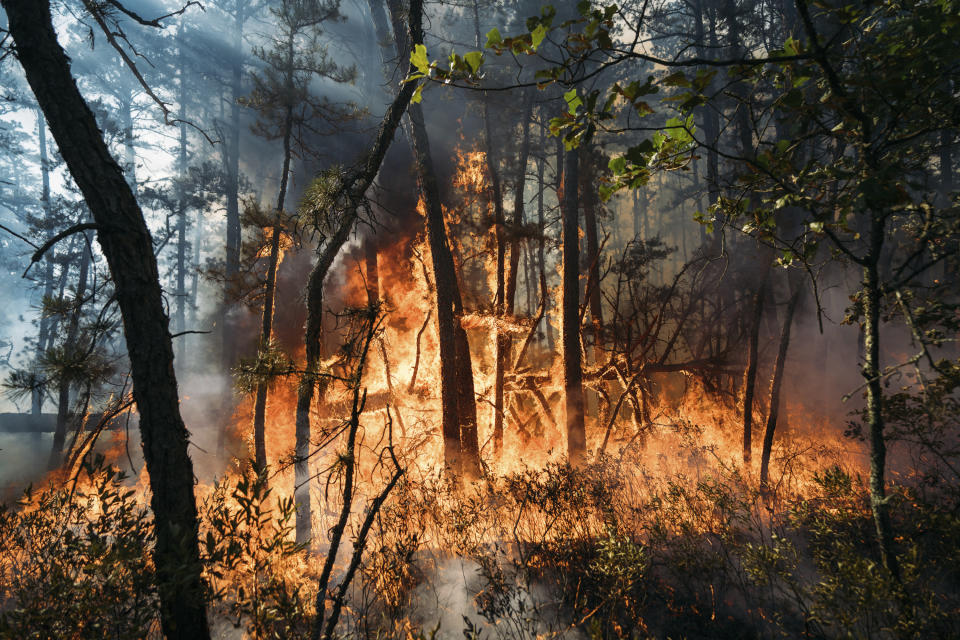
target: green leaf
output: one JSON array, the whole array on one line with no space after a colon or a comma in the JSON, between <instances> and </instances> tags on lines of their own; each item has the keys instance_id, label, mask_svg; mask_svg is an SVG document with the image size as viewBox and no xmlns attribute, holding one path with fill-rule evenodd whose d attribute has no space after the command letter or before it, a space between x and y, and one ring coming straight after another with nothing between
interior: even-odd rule
<instances>
[{"instance_id":1,"label":"green leaf","mask_svg":"<svg viewBox=\"0 0 960 640\"><path fill-rule=\"evenodd\" d=\"M416 87L416 88L409 102L416 104L422 102L422 93L423 85L421 84Z\"/></svg>"},{"instance_id":2,"label":"green leaf","mask_svg":"<svg viewBox=\"0 0 960 640\"><path fill-rule=\"evenodd\" d=\"M609 168L615 175L622 175L626 170L626 158L622 156L621 156L610 159L608 166Z\"/></svg>"},{"instance_id":3,"label":"green leaf","mask_svg":"<svg viewBox=\"0 0 960 640\"><path fill-rule=\"evenodd\" d=\"M547 33L547 29L545 28L543 24L539 24L531 33L532 49L536 51L544 39Z\"/></svg>"},{"instance_id":4,"label":"green leaf","mask_svg":"<svg viewBox=\"0 0 960 640\"><path fill-rule=\"evenodd\" d=\"M799 47L797 41L792 38L793 37L788 37L784 44L784 53L788 56L794 56L798 54Z\"/></svg>"},{"instance_id":5,"label":"green leaf","mask_svg":"<svg viewBox=\"0 0 960 640\"><path fill-rule=\"evenodd\" d=\"M475 52L470 52L464 55L464 59L470 67L475 74L483 62L483 53L478 51L473 51Z\"/></svg>"},{"instance_id":6,"label":"green leaf","mask_svg":"<svg viewBox=\"0 0 960 640\"><path fill-rule=\"evenodd\" d=\"M501 44L503 40L501 35L497 28L492 28L487 34L487 40L485 46L486 48L490 48Z\"/></svg>"},{"instance_id":7,"label":"green leaf","mask_svg":"<svg viewBox=\"0 0 960 640\"><path fill-rule=\"evenodd\" d=\"M568 112L572 115L576 115L577 110L583 103L581 98L577 94L576 88L574 88L564 94L564 98L568 106Z\"/></svg>"},{"instance_id":8,"label":"green leaf","mask_svg":"<svg viewBox=\"0 0 960 640\"><path fill-rule=\"evenodd\" d=\"M685 73L677 71L667 76L661 82L667 86L688 87L692 85L691 84Z\"/></svg>"},{"instance_id":9,"label":"green leaf","mask_svg":"<svg viewBox=\"0 0 960 640\"><path fill-rule=\"evenodd\" d=\"M420 72L425 74L429 73L429 69L430 65L425 46L421 44L417 44L410 56L410 61Z\"/></svg>"}]
</instances>

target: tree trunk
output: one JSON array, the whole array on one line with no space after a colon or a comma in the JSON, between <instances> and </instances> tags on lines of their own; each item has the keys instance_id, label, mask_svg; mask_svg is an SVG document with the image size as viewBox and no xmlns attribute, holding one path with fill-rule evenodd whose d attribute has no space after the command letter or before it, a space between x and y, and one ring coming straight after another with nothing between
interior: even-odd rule
<instances>
[{"instance_id":1,"label":"tree trunk","mask_svg":"<svg viewBox=\"0 0 960 640\"><path fill-rule=\"evenodd\" d=\"M293 106L289 103L286 108L283 142L283 161L276 210L276 217L272 232L264 298L258 356L263 359L269 350L271 341L277 273L280 257L282 231L281 226L281 218L285 202L291 158L291 141L293 122ZM269 383L268 379L260 379L257 383L254 412L254 430L255 460L258 470L264 469L267 463L265 443L265 412ZM292 35L288 45L287 67L288 71L288 89L292 84L293 62L293 42Z\"/></svg>"},{"instance_id":2,"label":"tree trunk","mask_svg":"<svg viewBox=\"0 0 960 640\"><path fill-rule=\"evenodd\" d=\"M437 182L430 151L422 110L416 103L407 109L412 125L413 145L421 191L426 209L426 223L435 281L438 336L441 370L442 431L444 439L444 459L446 468L456 474L478 475L479 467L476 427L476 410L473 392L472 368L468 377L463 369L471 367L469 350L465 332L459 324L458 315L463 312L453 258L448 244Z\"/></svg>"},{"instance_id":3,"label":"tree trunk","mask_svg":"<svg viewBox=\"0 0 960 640\"><path fill-rule=\"evenodd\" d=\"M128 184L135 196L137 191L136 162L136 153L134 142L132 110L133 94L132 90L128 89L121 99L120 107L123 130L124 151L125 157L123 170ZM126 72L125 68L121 67L120 72Z\"/></svg>"},{"instance_id":4,"label":"tree trunk","mask_svg":"<svg viewBox=\"0 0 960 640\"><path fill-rule=\"evenodd\" d=\"M179 147L177 169L179 178L177 212L177 258L176 281L175 332L183 334L186 327L186 314L187 294L186 289L187 211L185 185L187 170L186 87L185 78L186 70L184 30L182 21L178 34L179 46L178 54L179 62L179 128ZM182 367L184 360L186 341L181 335L176 344L176 354Z\"/></svg>"},{"instance_id":5,"label":"tree trunk","mask_svg":"<svg viewBox=\"0 0 960 640\"><path fill-rule=\"evenodd\" d=\"M523 130L519 152L517 171L514 181L513 214L509 236L509 245L510 257L505 276L503 308L500 315L510 317L515 314L516 294L517 289L521 247L517 235L524 221L524 194L527 160L529 155L530 139L530 123L532 108L532 100L525 95L521 126ZM510 335L498 330L497 337L495 385L495 419L493 437L495 457L499 457L503 447L504 397L504 378L510 357L512 342ZM506 238L502 237L498 244L505 244ZM501 236L508 235L502 232ZM498 250L498 263L500 262Z\"/></svg>"},{"instance_id":6,"label":"tree trunk","mask_svg":"<svg viewBox=\"0 0 960 640\"><path fill-rule=\"evenodd\" d=\"M884 434L883 399L880 354L880 313L881 285L879 280L878 265L883 243L884 224L876 214L871 221L870 238L871 249L863 267L864 359L862 374L866 382L867 398L866 417L869 430L870 452L870 480L871 508L878 540L885 566L898 582L900 577L899 565L894 549L894 540L885 488L885 474L886 444Z\"/></svg>"},{"instance_id":7,"label":"tree trunk","mask_svg":"<svg viewBox=\"0 0 960 640\"><path fill-rule=\"evenodd\" d=\"M230 116L227 139L223 146L222 155L225 177L226 217L226 232L223 300L219 315L221 348L220 355L221 371L228 372L235 366L237 346L235 323L230 311L235 302L232 285L238 277L240 267L241 241L241 228L239 204L240 99L243 95L242 84L242 66L244 57L243 28L247 18L245 5L238 2L234 16L234 39L231 59ZM234 408L232 385L227 384L223 395L217 448L219 453L223 453Z\"/></svg>"},{"instance_id":8,"label":"tree trunk","mask_svg":"<svg viewBox=\"0 0 960 640\"><path fill-rule=\"evenodd\" d=\"M495 275L497 284L494 303L494 313L501 318L506 314L506 236L505 231L506 221L504 212L502 191L499 172L494 154L493 128L491 124L489 97L484 92L482 96L486 169L490 182L490 192L494 208L494 227L496 251ZM510 345L509 337L495 324L494 420L493 433L494 456L499 457L502 448L504 416L504 381ZM475 43L478 49L482 49L478 3L474 0L473 7L475 34Z\"/></svg>"},{"instance_id":9,"label":"tree trunk","mask_svg":"<svg viewBox=\"0 0 960 640\"><path fill-rule=\"evenodd\" d=\"M158 580L161 622L164 634L171 639L209 639L199 558L193 468L187 451L188 434L179 412L177 385L173 368L173 352L151 238L140 209L119 165L108 151L95 120L70 74L69 62L57 39L51 20L49 0L0 0L6 11L17 55L62 154L98 225L98 240L110 269L123 321L133 380L133 394L138 407L144 456L152 490L151 504L155 520L156 538L154 557Z\"/></svg>"},{"instance_id":10,"label":"tree trunk","mask_svg":"<svg viewBox=\"0 0 960 640\"><path fill-rule=\"evenodd\" d=\"M564 162L562 205L563 253L562 275L563 279L561 319L563 364L566 412L566 424L568 457L571 464L579 464L583 460L586 450L586 440L584 420L584 397L582 379L579 308L579 232L578 215L579 205L578 182L578 151L574 149L566 152Z\"/></svg>"},{"instance_id":11,"label":"tree trunk","mask_svg":"<svg viewBox=\"0 0 960 640\"><path fill-rule=\"evenodd\" d=\"M742 458L745 467L749 467L752 457L753 404L754 400L756 376L758 367L758 343L768 280L770 271L770 262L764 258L763 263L764 272L761 281L753 298L753 311L748 338L748 357L744 376Z\"/></svg>"},{"instance_id":12,"label":"tree trunk","mask_svg":"<svg viewBox=\"0 0 960 640\"><path fill-rule=\"evenodd\" d=\"M302 544L309 539L311 526L309 488L310 409L319 377L319 365L323 356L322 333L323 303L323 282L337 254L351 234L364 195L375 179L387 150L415 89L415 83L404 83L385 114L373 145L356 172L344 180L340 194L348 203L340 219L340 226L325 244L318 248L318 257L309 277L306 294L305 371L298 388L296 415L295 471L296 541ZM415 43L422 43L422 0L411 0L409 12L409 38Z\"/></svg>"},{"instance_id":13,"label":"tree trunk","mask_svg":"<svg viewBox=\"0 0 960 640\"><path fill-rule=\"evenodd\" d=\"M73 306L64 342L65 354L71 361L78 356L79 348L77 343L84 299L86 292L91 255L87 243L82 240L81 245L81 260ZM72 384L81 381L72 379L70 375L61 375L58 385L58 413L51 451L48 461L48 471L60 468L67 431L70 425L70 391Z\"/></svg>"},{"instance_id":14,"label":"tree trunk","mask_svg":"<svg viewBox=\"0 0 960 640\"><path fill-rule=\"evenodd\" d=\"M48 232L53 224L53 217L50 196L50 174L46 135L46 123L42 110L37 108L36 112L38 131L38 139L41 174L41 201L44 212L44 219ZM39 323L38 338L36 356L38 360L43 356L47 347L48 336L52 333L51 320L45 313L41 313ZM52 296L54 283L54 264L50 257L45 254L44 259L44 289L43 297L46 301ZM41 386L36 386L32 392L31 397L31 414L38 417L41 413L44 401L45 389Z\"/></svg>"},{"instance_id":15,"label":"tree trunk","mask_svg":"<svg viewBox=\"0 0 960 640\"><path fill-rule=\"evenodd\" d=\"M419 104L411 104L408 109L411 125L416 168L426 211L426 223L436 284L438 337L441 365L442 432L444 439L444 459L446 468L456 474L462 473L469 477L478 477L480 469L475 396L470 352L466 332L459 323L459 316L463 310L454 261L447 239L439 191L422 110ZM400 22L399 0L387 0L401 59L407 59L411 47L397 26Z\"/></svg>"},{"instance_id":16,"label":"tree trunk","mask_svg":"<svg viewBox=\"0 0 960 640\"><path fill-rule=\"evenodd\" d=\"M789 347L792 321L802 290L799 283L792 282L794 278L787 278L790 282L790 296L783 323L773 376L771 382L769 411L766 423L761 455L760 476L760 485L762 489L767 489L769 464L773 440L779 413L782 383L785 369L786 359Z\"/></svg>"}]
</instances>

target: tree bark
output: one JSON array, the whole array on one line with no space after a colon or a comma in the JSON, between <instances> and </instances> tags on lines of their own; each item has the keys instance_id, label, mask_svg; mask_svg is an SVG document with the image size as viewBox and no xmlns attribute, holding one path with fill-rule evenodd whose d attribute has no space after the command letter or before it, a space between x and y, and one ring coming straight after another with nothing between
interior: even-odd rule
<instances>
[{"instance_id":1,"label":"tree bark","mask_svg":"<svg viewBox=\"0 0 960 640\"><path fill-rule=\"evenodd\" d=\"M188 434L179 412L177 384L173 368L173 351L151 238L142 213L119 165L108 151L95 120L70 73L68 58L58 43L51 19L49 0L0 0L6 11L17 55L62 154L98 225L98 239L111 272L124 327L133 380L133 394L138 407L144 455L152 492L151 503L155 521L156 541L153 554L157 573L162 628L168 639L209 639L198 547L196 503L193 492L193 468L187 451Z\"/></svg>"},{"instance_id":2,"label":"tree bark","mask_svg":"<svg viewBox=\"0 0 960 640\"><path fill-rule=\"evenodd\" d=\"M579 232L578 215L579 205L578 182L578 150L574 149L566 152L564 160L562 206L563 252L562 274L563 278L561 321L568 457L571 464L578 464L583 461L586 450L586 440L584 418L584 395L583 391L579 315Z\"/></svg>"},{"instance_id":3,"label":"tree bark","mask_svg":"<svg viewBox=\"0 0 960 640\"><path fill-rule=\"evenodd\" d=\"M72 311L70 317L64 342L64 354L71 360L76 357L79 350L77 343L84 300L86 291L91 256L85 235L81 243L81 260ZM73 384L81 381L72 379L70 375L61 375L58 384L58 408L56 425L50 455L48 461L48 471L60 468L67 431L70 423L70 391Z\"/></svg>"},{"instance_id":4,"label":"tree bark","mask_svg":"<svg viewBox=\"0 0 960 640\"><path fill-rule=\"evenodd\" d=\"M269 350L271 341L277 273L280 257L282 229L281 220L287 190L291 159L291 140L293 125L293 104L287 104L284 123L283 146L283 162L277 201L275 221L272 231L263 305L258 357L263 358ZM269 379L260 379L257 384L254 411L255 464L260 471L267 465L265 438L265 411L268 392ZM294 35L291 31L286 62L287 84L288 91L292 94L294 55Z\"/></svg>"},{"instance_id":5,"label":"tree bark","mask_svg":"<svg viewBox=\"0 0 960 640\"><path fill-rule=\"evenodd\" d=\"M770 264L769 260L763 260L763 276L753 299L753 312L749 329L748 342L748 357L744 375L742 458L744 466L748 467L751 463L752 455L753 407L758 365L758 343L768 280L770 271Z\"/></svg>"},{"instance_id":6,"label":"tree bark","mask_svg":"<svg viewBox=\"0 0 960 640\"><path fill-rule=\"evenodd\" d=\"M412 141L418 178L426 212L426 224L435 278L438 337L441 366L441 379L442 431L444 439L444 460L446 468L454 474L463 474L469 477L478 477L480 472L475 395L471 359L466 332L459 323L459 316L463 310L454 261L447 238L439 190L422 109L419 104L411 104L408 109L412 132ZM407 59L412 47L404 38L402 30L397 27L400 13L398 0L387 0L401 59Z\"/></svg>"},{"instance_id":7,"label":"tree bark","mask_svg":"<svg viewBox=\"0 0 960 640\"><path fill-rule=\"evenodd\" d=\"M401 88L385 113L373 145L357 169L344 179L339 194L345 205L340 217L340 224L331 237L319 247L317 260L310 274L306 290L305 373L299 383L296 410L295 477L296 537L297 543L305 543L310 535L309 469L308 464L310 441L310 409L317 384L320 379L319 365L323 355L322 334L323 302L323 282L336 256L351 234L365 193L373 183L415 89L415 83L406 83ZM409 39L415 43L422 43L422 0L411 0L409 11Z\"/></svg>"},{"instance_id":8,"label":"tree bark","mask_svg":"<svg viewBox=\"0 0 960 640\"><path fill-rule=\"evenodd\" d=\"M48 232L53 224L53 217L50 196L50 174L46 135L46 123L42 110L37 108L36 112L38 131L39 156L41 171L41 201L44 213L44 219ZM38 360L46 352L48 337L52 332L52 321L46 314L41 314L39 322L38 338L36 356ZM44 254L44 294L44 301L52 296L54 283L54 263L50 256ZM44 401L45 388L38 385L31 393L31 414L35 416L41 415Z\"/></svg>"},{"instance_id":9,"label":"tree bark","mask_svg":"<svg viewBox=\"0 0 960 640\"><path fill-rule=\"evenodd\" d=\"M881 284L879 279L878 264L883 243L884 225L879 215L875 214L870 222L870 251L863 265L864 363L862 373L866 383L867 397L866 417L869 430L870 452L870 486L871 508L878 542L885 565L896 580L900 579L899 564L895 553L893 534L885 488L886 443L884 433L883 398L880 355L880 316Z\"/></svg>"},{"instance_id":10,"label":"tree bark","mask_svg":"<svg viewBox=\"0 0 960 640\"><path fill-rule=\"evenodd\" d=\"M779 414L781 392L786 360L790 342L791 328L794 315L802 290L798 283L792 282L793 278L788 278L790 282L790 295L781 332L780 341L771 383L769 411L766 423L761 455L760 476L760 487L767 490L768 480L769 462L772 449L772 445Z\"/></svg>"},{"instance_id":11,"label":"tree bark","mask_svg":"<svg viewBox=\"0 0 960 640\"><path fill-rule=\"evenodd\" d=\"M530 139L530 121L532 109L532 100L525 95L521 126L523 130L519 152L517 171L514 181L513 203L514 207L509 236L509 261L505 275L503 303L498 314L504 317L512 317L515 312L515 304L521 248L517 235L524 220L524 192L527 160L529 155ZM497 334L495 372L495 418L493 434L494 455L499 458L503 445L503 430L505 405L504 396L504 379L512 347L512 339L509 334L498 329ZM499 247L507 243L505 228L498 240L498 266L502 263Z\"/></svg>"},{"instance_id":12,"label":"tree bark","mask_svg":"<svg viewBox=\"0 0 960 640\"><path fill-rule=\"evenodd\" d=\"M186 314L187 294L186 290L187 210L185 186L184 182L187 174L186 85L185 83L186 65L184 48L185 42L183 23L182 22L178 33L179 91L179 128L179 143L177 169L180 182L177 189L177 250L175 331L180 334L186 330ZM186 342L182 336L176 346L176 356L182 363L185 353Z\"/></svg>"}]
</instances>

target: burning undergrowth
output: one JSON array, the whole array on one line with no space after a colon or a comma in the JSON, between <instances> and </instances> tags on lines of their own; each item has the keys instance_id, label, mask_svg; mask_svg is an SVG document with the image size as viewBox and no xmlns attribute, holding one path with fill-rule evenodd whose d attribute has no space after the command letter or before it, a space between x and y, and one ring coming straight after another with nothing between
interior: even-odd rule
<instances>
[{"instance_id":1,"label":"burning undergrowth","mask_svg":"<svg viewBox=\"0 0 960 640\"><path fill-rule=\"evenodd\" d=\"M932 531L958 527L949 509L903 486L891 498L904 565L902 582L894 582L882 569L873 547L868 493L856 467L846 466L835 447L796 442L777 458L806 461L801 471L785 472L775 493L764 493L691 424L677 423L666 433L576 468L558 462L462 484L429 470L419 470L415 456L399 459L405 472L369 520L370 509L392 471L358 447L357 459L368 458L366 467L357 469L357 507L350 517L339 559L333 566L327 609L342 594L341 633L364 637L460 637L511 638L554 637L770 637L781 635L823 637L948 637L955 632L956 557ZM157 633L155 584L151 560L152 524L140 491L104 465L88 465L75 486L29 493L17 508L0 514L4 608L0 614L0 632L9 637L140 637ZM342 449L339 469L326 470L325 511L318 514L312 550L293 543L294 506L270 471L258 474L247 465L200 492L201 534L212 617L222 637L309 637L320 571L329 550L325 533L335 526L343 495ZM359 550L354 579L339 593ZM810 463L814 449L823 457Z\"/></svg>"}]
</instances>

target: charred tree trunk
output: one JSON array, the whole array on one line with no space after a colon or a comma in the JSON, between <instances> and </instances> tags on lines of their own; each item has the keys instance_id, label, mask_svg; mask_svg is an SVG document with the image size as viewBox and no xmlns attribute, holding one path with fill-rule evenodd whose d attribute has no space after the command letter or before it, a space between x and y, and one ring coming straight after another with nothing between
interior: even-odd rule
<instances>
[{"instance_id":1,"label":"charred tree trunk","mask_svg":"<svg viewBox=\"0 0 960 640\"><path fill-rule=\"evenodd\" d=\"M93 116L70 73L69 62L55 35L48 0L2 0L19 60L62 154L98 225L98 239L114 280L116 298L122 315L133 380L133 393L139 412L144 456L152 490L151 505L155 519L156 541L153 554L157 573L162 629L168 639L209 639L198 545L196 504L193 492L193 469L187 450L188 434L179 412L177 385L173 368L173 351L151 238L138 203L116 160L110 155Z\"/></svg>"},{"instance_id":2,"label":"charred tree trunk","mask_svg":"<svg viewBox=\"0 0 960 640\"><path fill-rule=\"evenodd\" d=\"M494 303L494 313L501 319L506 313L506 250L505 217L503 203L503 196L499 171L494 153L495 148L488 96L484 92L482 96L486 169L490 182L490 193L494 209L494 227L496 251L495 275L497 284ZM493 433L494 455L498 457L502 448L504 416L504 380L510 345L509 337L495 323L495 363L494 386L494 422ZM474 0L473 7L475 34L475 43L478 49L482 49L478 3ZM509 305L513 306L512 299Z\"/></svg>"},{"instance_id":3,"label":"charred tree trunk","mask_svg":"<svg viewBox=\"0 0 960 640\"><path fill-rule=\"evenodd\" d=\"M425 203L427 232L431 252L436 290L437 327L441 366L442 429L444 440L444 457L446 467L455 474L463 473L475 478L479 473L479 453L471 361L465 330L460 326L459 317L463 309L453 258L448 243L439 192L422 111L415 103L408 110L412 126L413 145L420 188Z\"/></svg>"},{"instance_id":4,"label":"charred tree trunk","mask_svg":"<svg viewBox=\"0 0 960 640\"><path fill-rule=\"evenodd\" d=\"M589 149L583 148L583 165L580 170L581 178L581 190L583 205L587 255L588 274L587 289L590 293L588 302L591 318L592 337L594 348L594 358L597 363L601 358L602 339L601 330L603 321L602 314L602 300L600 286L600 256L597 215L600 204L594 183L595 179L595 166Z\"/></svg>"},{"instance_id":5,"label":"charred tree trunk","mask_svg":"<svg viewBox=\"0 0 960 640\"><path fill-rule=\"evenodd\" d=\"M769 465L775 431L777 424L780 405L781 390L790 340L792 321L802 291L798 283L792 282L794 278L789 278L790 284L790 295L781 332L780 341L770 388L769 409L764 435L761 455L760 476L760 487L767 490Z\"/></svg>"},{"instance_id":6,"label":"charred tree trunk","mask_svg":"<svg viewBox=\"0 0 960 640\"><path fill-rule=\"evenodd\" d=\"M177 168L180 183L177 188L178 201L177 206L177 250L175 331L182 334L186 327L186 315L187 293L186 288L187 252L187 207L184 181L187 173L186 86L186 68L183 27L182 23L178 34L179 46L178 56L179 60L179 114L179 144ZM180 361L184 360L186 341L182 336L177 344L176 354Z\"/></svg>"},{"instance_id":7,"label":"charred tree trunk","mask_svg":"<svg viewBox=\"0 0 960 640\"><path fill-rule=\"evenodd\" d=\"M282 224L281 220L287 191L291 159L291 142L293 123L293 105L289 103L286 107L283 141L283 161L274 224L271 237L266 280L264 286L264 295L259 342L259 358L264 358L270 349L271 343L277 270L279 265L281 248ZM265 439L265 411L268 392L269 380L261 378L257 383L254 411L254 430L255 460L258 470L264 469L267 463ZM292 93L294 53L294 43L292 37L288 42L286 67L289 71L287 79L288 88Z\"/></svg>"},{"instance_id":8,"label":"charred tree trunk","mask_svg":"<svg viewBox=\"0 0 960 640\"><path fill-rule=\"evenodd\" d=\"M752 454L753 408L758 364L758 344L770 267L770 262L764 259L764 270L762 279L753 298L753 312L748 337L748 357L744 375L742 458L744 466L747 467L751 464Z\"/></svg>"},{"instance_id":9,"label":"charred tree trunk","mask_svg":"<svg viewBox=\"0 0 960 640\"><path fill-rule=\"evenodd\" d=\"M720 194L719 183L719 166L718 147L720 131L719 113L711 103L703 107L702 119L706 146L706 153L708 205L712 206L718 202ZM716 25L711 18L709 26L709 49L705 46L708 41L707 26L705 18L705 0L695 0L693 5L695 12L695 25L698 56L705 58L717 49ZM719 225L715 231L715 238L719 238Z\"/></svg>"},{"instance_id":10,"label":"charred tree trunk","mask_svg":"<svg viewBox=\"0 0 960 640\"><path fill-rule=\"evenodd\" d=\"M81 248L82 254L72 311L70 317L64 342L64 352L69 361L63 364L70 366L80 353L81 349L77 344L91 257L85 236ZM50 455L48 461L48 471L60 468L67 431L70 425L70 392L73 382L80 382L64 372L61 376L58 383L58 408L56 425Z\"/></svg>"},{"instance_id":11,"label":"charred tree trunk","mask_svg":"<svg viewBox=\"0 0 960 640\"><path fill-rule=\"evenodd\" d=\"M578 151L574 149L565 154L564 163L562 205L563 255L562 275L563 279L561 318L562 346L566 415L566 428L568 457L571 464L579 464L583 459L586 451L580 334L579 309L579 234L578 215L579 205L578 182Z\"/></svg>"},{"instance_id":12,"label":"charred tree trunk","mask_svg":"<svg viewBox=\"0 0 960 640\"><path fill-rule=\"evenodd\" d=\"M376 242L372 237L367 237L364 241L364 258L366 270L366 284L368 303L376 303L380 298L379 274L378 265L378 254Z\"/></svg>"},{"instance_id":13,"label":"charred tree trunk","mask_svg":"<svg viewBox=\"0 0 960 640\"><path fill-rule=\"evenodd\" d=\"M466 332L460 324L459 317L463 310L454 261L447 238L440 196L422 109L419 104L410 104L408 111L412 132L412 140L417 172L426 212L426 224L433 265L436 290L438 337L441 365L442 432L444 439L445 466L454 473L477 477L480 470L475 395L471 359ZM400 12L398 0L387 0L401 58L408 58L411 47L398 27Z\"/></svg>"},{"instance_id":14,"label":"charred tree trunk","mask_svg":"<svg viewBox=\"0 0 960 640\"><path fill-rule=\"evenodd\" d=\"M128 184L135 196L137 191L136 162L136 152L134 144L132 109L133 96L132 91L126 90L120 100L120 108L123 130L123 137L125 158L123 170ZM121 72L126 71L122 67Z\"/></svg>"},{"instance_id":15,"label":"charred tree trunk","mask_svg":"<svg viewBox=\"0 0 960 640\"><path fill-rule=\"evenodd\" d=\"M345 178L336 198L345 205L340 217L340 224L331 237L319 247L317 260L310 274L306 290L305 373L299 383L296 410L296 435L294 467L295 473L296 539L299 544L309 540L311 520L310 513L308 460L310 444L310 410L317 384L321 378L319 368L323 353L322 336L323 301L323 282L336 256L352 232L364 195L374 181L415 88L415 83L405 83L397 94L384 116L374 143L357 171ZM411 0L409 11L409 40L415 43L422 43L422 0Z\"/></svg>"},{"instance_id":16,"label":"charred tree trunk","mask_svg":"<svg viewBox=\"0 0 960 640\"><path fill-rule=\"evenodd\" d=\"M241 225L239 207L240 172L239 168L240 144L240 100L243 95L242 78L242 69L244 54L243 31L247 16L245 3L238 2L234 16L230 89L229 93L230 113L227 136L222 152L223 166L225 175L226 227L223 301L219 314L221 371L229 372L234 367L237 355L236 331L230 310L235 301L234 288L240 269L241 241ZM223 452L234 407L234 400L231 385L227 384L222 400L222 421L218 438L218 452Z\"/></svg>"},{"instance_id":17,"label":"charred tree trunk","mask_svg":"<svg viewBox=\"0 0 960 640\"><path fill-rule=\"evenodd\" d=\"M532 109L532 100L528 97L524 97L524 106L521 125L523 131L519 152L517 174L514 180L513 215L509 234L502 233L503 236L509 235L509 245L510 257L505 276L502 316L513 317L515 309L521 246L517 235L524 221L524 197L526 170L530 144L530 121ZM503 447L504 397L504 379L511 354L512 342L510 335L502 331L498 331L497 340L495 382L495 419L493 437L495 456L499 457ZM501 238L501 245L507 238ZM498 250L498 263L500 262Z\"/></svg>"},{"instance_id":18,"label":"charred tree trunk","mask_svg":"<svg viewBox=\"0 0 960 640\"><path fill-rule=\"evenodd\" d=\"M52 226L53 222L50 188L50 171L46 135L46 123L42 110L37 108L36 112L38 131L38 139L41 174L41 201L44 213L45 222L48 227ZM38 361L46 351L48 338L52 332L52 322L46 313L42 313L39 322L38 338L36 356ZM54 279L54 262L50 257L45 255L44 260L44 300L48 299L53 295ZM33 390L31 394L31 415L39 416L42 412L45 392L45 388L38 385Z\"/></svg>"}]
</instances>

